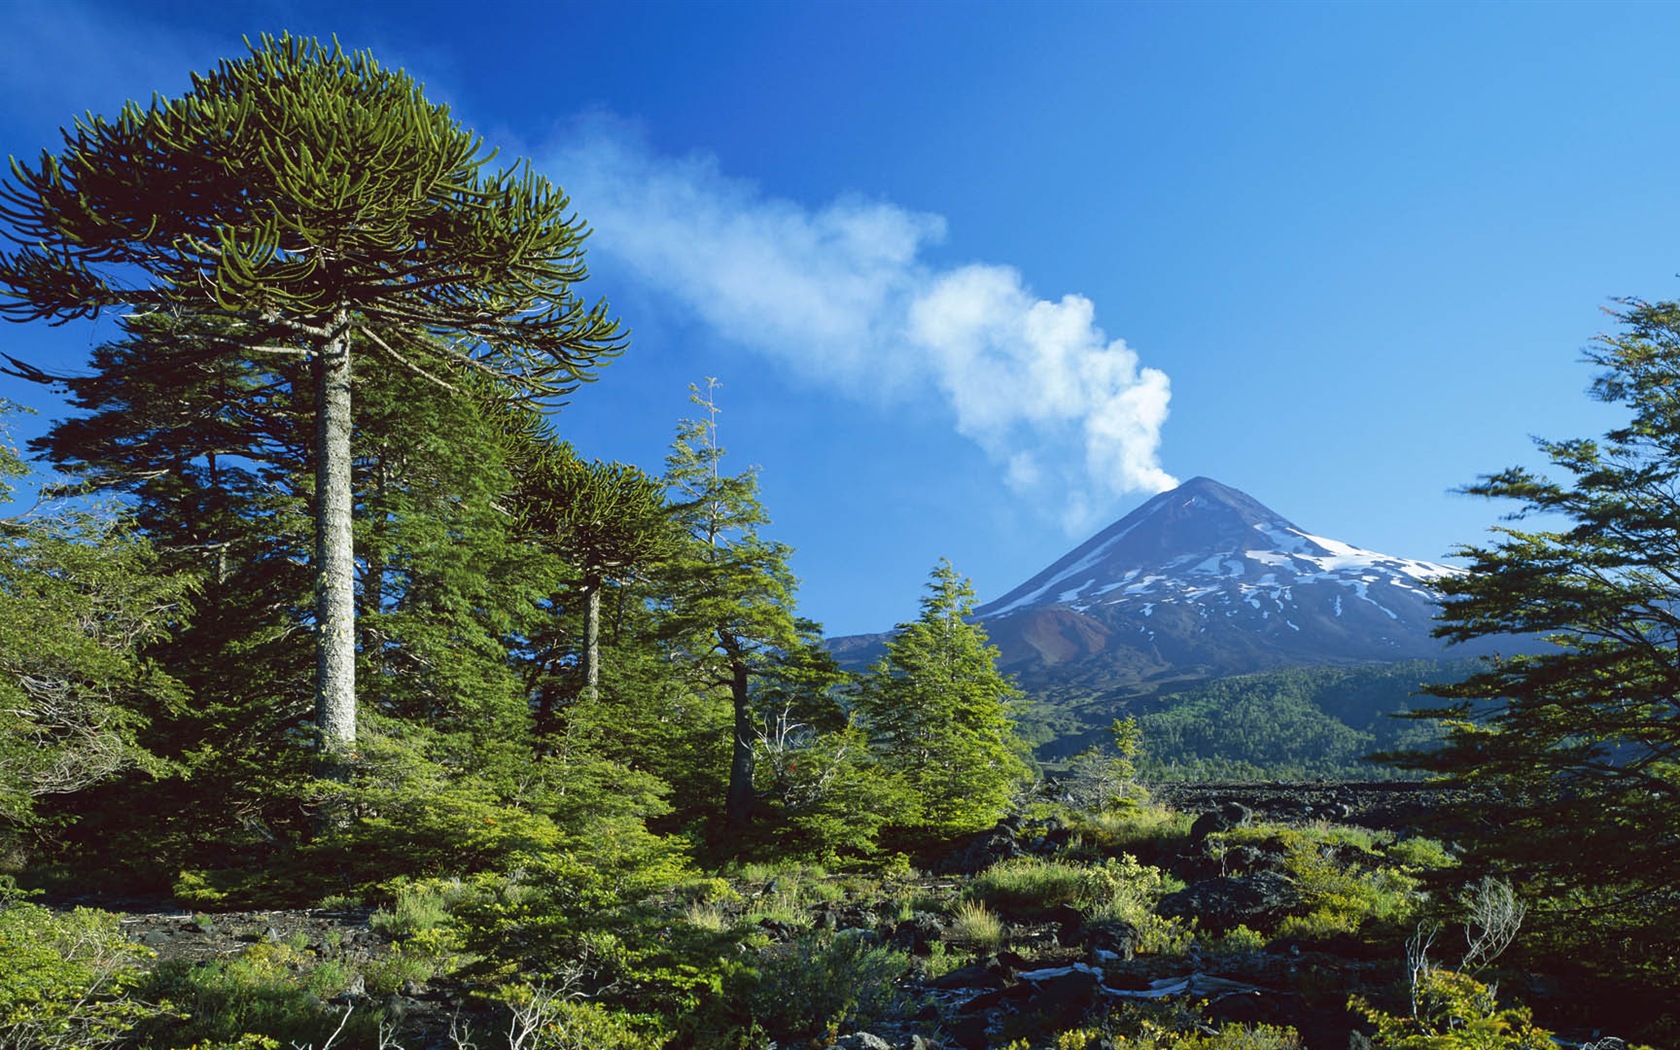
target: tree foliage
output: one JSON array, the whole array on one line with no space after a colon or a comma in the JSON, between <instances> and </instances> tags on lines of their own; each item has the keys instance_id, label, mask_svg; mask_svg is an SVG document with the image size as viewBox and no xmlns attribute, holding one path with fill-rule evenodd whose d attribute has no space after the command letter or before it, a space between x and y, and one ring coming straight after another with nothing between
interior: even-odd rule
<instances>
[{"instance_id":1,"label":"tree foliage","mask_svg":"<svg viewBox=\"0 0 1680 1050\"><path fill-rule=\"evenodd\" d=\"M36 166L16 162L0 193L0 220L16 249L0 254L0 315L60 322L118 306L158 315L165 339L177 324L196 329L207 318L220 335L213 352L307 360L313 389L314 442L315 728L330 769L355 738L355 652L351 461L352 358L366 354L456 392L459 372L491 376L521 397L566 391L622 346L620 330L603 304L587 305L572 287L583 279L583 228L564 196L526 166L488 175L481 140L428 100L407 73L384 69L370 56L287 35L262 39L245 59L223 61L180 98L127 104L114 120L89 114L65 131L63 153L43 152Z\"/></svg>"},{"instance_id":2,"label":"tree foliage","mask_svg":"<svg viewBox=\"0 0 1680 1050\"><path fill-rule=\"evenodd\" d=\"M192 579L158 570L151 546L118 518L97 509L52 505L0 520L0 820L23 821L34 815L34 798L79 791L135 766L156 767L155 757L140 747L137 737L146 709L179 705L184 698L178 681L141 654L146 646L162 639L185 619ZM0 423L0 502L8 501L23 465Z\"/></svg>"},{"instance_id":3,"label":"tree foliage","mask_svg":"<svg viewBox=\"0 0 1680 1050\"><path fill-rule=\"evenodd\" d=\"M941 837L990 827L1002 815L1014 789L1029 773L1014 731L1010 708L1021 694L996 667L998 652L987 640L984 629L969 619L975 606L974 589L944 560L932 571L918 620L900 624L882 659L859 681L855 704L884 770L907 786L917 811L909 826Z\"/></svg>"},{"instance_id":4,"label":"tree foliage","mask_svg":"<svg viewBox=\"0 0 1680 1050\"><path fill-rule=\"evenodd\" d=\"M796 580L788 566L792 548L766 538L760 530L770 521L759 498L756 469L728 476L720 469L725 450L719 443L714 380L704 394L692 386L692 401L706 412L706 418L682 422L667 459L665 477L678 539L662 570L660 604L662 636L702 687L727 689L732 710L730 769L724 810L727 823L739 827L750 821L755 806L754 761L760 730L760 713L754 702L754 684L777 675L778 669L813 652L819 643L811 626L796 615Z\"/></svg>"},{"instance_id":5,"label":"tree foliage","mask_svg":"<svg viewBox=\"0 0 1680 1050\"><path fill-rule=\"evenodd\" d=\"M1448 597L1438 633L1454 641L1501 635L1535 635L1550 644L1541 652L1497 658L1464 682L1433 690L1454 703L1436 712L1449 729L1443 750L1408 756L1408 763L1490 789L1480 806L1483 824L1500 829L1482 848L1574 914L1564 925L1578 926L1588 939L1668 974L1680 954L1680 666L1674 658L1680 647L1680 304L1626 301L1617 315L1622 328L1597 340L1587 359L1603 370L1592 388L1596 399L1626 408L1630 418L1602 438L1538 442L1560 480L1517 467L1481 478L1468 492L1518 504L1511 518L1536 525L1499 527L1489 542L1460 549L1471 570L1443 581Z\"/></svg>"}]
</instances>

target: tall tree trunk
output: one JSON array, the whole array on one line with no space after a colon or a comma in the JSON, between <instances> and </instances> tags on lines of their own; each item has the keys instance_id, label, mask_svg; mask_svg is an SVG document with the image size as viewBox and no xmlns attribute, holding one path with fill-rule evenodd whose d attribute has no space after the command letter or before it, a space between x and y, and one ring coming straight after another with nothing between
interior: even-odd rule
<instances>
[{"instance_id":1,"label":"tall tree trunk","mask_svg":"<svg viewBox=\"0 0 1680 1050\"><path fill-rule=\"evenodd\" d=\"M317 638L316 723L324 776L338 776L356 741L354 563L352 524L353 492L351 478L351 363L348 324L339 316L324 349L316 356L316 487L315 546Z\"/></svg>"},{"instance_id":2,"label":"tall tree trunk","mask_svg":"<svg viewBox=\"0 0 1680 1050\"><path fill-rule=\"evenodd\" d=\"M750 822L755 800L753 785L755 724L752 715L748 685L749 670L745 661L737 657L731 660L731 688L734 711L734 738L730 777L725 808L726 822L733 827L742 827Z\"/></svg>"},{"instance_id":3,"label":"tall tree trunk","mask_svg":"<svg viewBox=\"0 0 1680 1050\"><path fill-rule=\"evenodd\" d=\"M582 698L585 702L593 704L599 697L599 677L600 655L599 650L602 579L592 578L585 582L586 599L584 648L583 653L583 683Z\"/></svg>"}]
</instances>

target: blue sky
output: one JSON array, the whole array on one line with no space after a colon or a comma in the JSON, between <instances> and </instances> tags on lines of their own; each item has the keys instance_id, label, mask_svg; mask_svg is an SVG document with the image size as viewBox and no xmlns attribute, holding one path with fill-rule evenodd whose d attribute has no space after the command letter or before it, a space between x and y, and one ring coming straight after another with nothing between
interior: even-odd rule
<instances>
[{"instance_id":1,"label":"blue sky","mask_svg":"<svg viewBox=\"0 0 1680 1050\"><path fill-rule=\"evenodd\" d=\"M948 556L988 600L1173 481L1204 474L1245 491L1310 531L1401 556L1437 560L1495 523L1503 509L1453 493L1480 474L1535 459L1530 438L1599 435L1616 417L1588 400L1581 349L1613 322L1602 310L1615 297L1673 298L1680 257L1674 114L1680 111L1680 6L1595 4L841 4L48 3L0 1L0 152L33 158L74 114L187 89L188 73L243 53L242 36L283 30L338 39L409 71L507 158L530 157L593 225L590 290L609 299L634 332L632 348L560 414L560 428L584 453L658 469L692 383L718 377L723 442L737 468L757 464L774 535L795 547L803 610L837 634L880 629L913 616L926 572ZM74 368L112 328L0 326L0 350L52 368ZM41 408L25 437L59 410L36 389L0 378L0 394Z\"/></svg>"}]
</instances>

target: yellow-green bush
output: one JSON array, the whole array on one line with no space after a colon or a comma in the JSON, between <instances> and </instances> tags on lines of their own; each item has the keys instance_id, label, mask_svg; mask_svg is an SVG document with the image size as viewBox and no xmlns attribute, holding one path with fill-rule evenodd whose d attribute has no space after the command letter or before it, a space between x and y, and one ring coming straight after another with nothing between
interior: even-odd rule
<instances>
[{"instance_id":1,"label":"yellow-green bush","mask_svg":"<svg viewBox=\"0 0 1680 1050\"><path fill-rule=\"evenodd\" d=\"M1372 1043L1381 1050L1554 1050L1556 1044L1549 1033L1533 1025L1527 1007L1501 1008L1489 988L1468 975L1448 970L1428 970L1420 973L1413 997L1415 1006L1412 1016L1393 1015L1375 1008L1362 997L1354 996L1348 1005L1376 1028Z\"/></svg>"},{"instance_id":2,"label":"yellow-green bush","mask_svg":"<svg viewBox=\"0 0 1680 1050\"><path fill-rule=\"evenodd\" d=\"M1333 825L1298 827L1255 825L1209 835L1208 850L1227 854L1234 846L1253 845L1269 853L1281 853L1284 870L1302 896L1301 913L1284 918L1275 934L1316 939L1356 933L1375 922L1396 928L1409 922L1421 902L1418 879L1403 867L1391 865L1382 849L1390 841L1386 833Z\"/></svg>"},{"instance_id":3,"label":"yellow-green bush","mask_svg":"<svg viewBox=\"0 0 1680 1050\"><path fill-rule=\"evenodd\" d=\"M0 1047L81 1050L115 1045L135 1023L158 1015L159 1009L127 997L141 976L135 966L150 953L123 938L115 915L84 908L62 914L0 894Z\"/></svg>"},{"instance_id":4,"label":"yellow-green bush","mask_svg":"<svg viewBox=\"0 0 1680 1050\"><path fill-rule=\"evenodd\" d=\"M645 1018L619 1013L597 1003L549 989L515 986L502 989L498 997L511 1014L508 1031L509 1043L516 1050L660 1050L667 1036Z\"/></svg>"}]
</instances>

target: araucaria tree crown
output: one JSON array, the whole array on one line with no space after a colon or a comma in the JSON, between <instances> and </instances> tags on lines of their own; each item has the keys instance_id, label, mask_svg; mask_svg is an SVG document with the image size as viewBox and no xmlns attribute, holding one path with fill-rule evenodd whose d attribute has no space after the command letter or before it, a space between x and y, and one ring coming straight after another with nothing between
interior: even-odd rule
<instances>
[{"instance_id":1,"label":"araucaria tree crown","mask_svg":"<svg viewBox=\"0 0 1680 1050\"><path fill-rule=\"evenodd\" d=\"M15 160L0 193L0 227L14 248L0 253L0 313L14 320L62 322L116 306L162 319L148 328L160 340L210 319L237 338L213 352L301 357L310 363L315 389L316 722L324 755L347 753L355 740L353 551L351 537L350 447L352 360L362 356L425 376L441 395L466 396L465 375L507 397L534 399L568 391L623 347L623 333L603 303L587 304L574 287L584 278L584 227L563 193L525 166L492 173L481 139L423 96L420 86L402 71L381 68L370 55L288 36L262 38L244 59L223 61L180 98L128 104L114 120L88 114L65 131L65 148L32 166Z\"/></svg>"}]
</instances>

